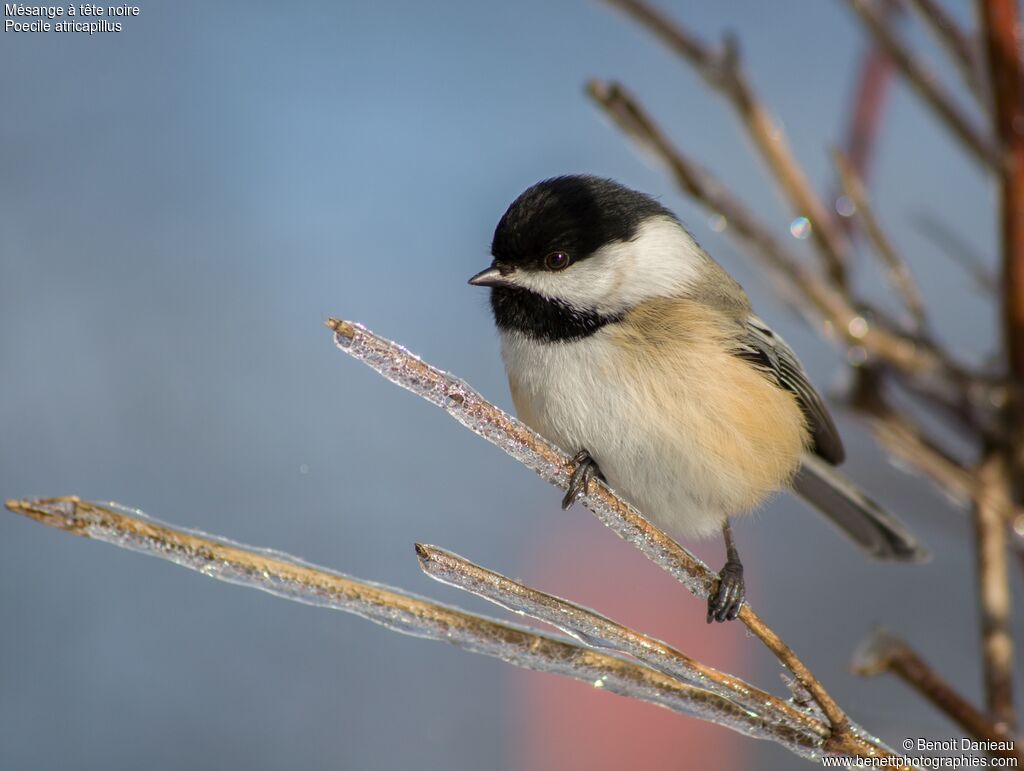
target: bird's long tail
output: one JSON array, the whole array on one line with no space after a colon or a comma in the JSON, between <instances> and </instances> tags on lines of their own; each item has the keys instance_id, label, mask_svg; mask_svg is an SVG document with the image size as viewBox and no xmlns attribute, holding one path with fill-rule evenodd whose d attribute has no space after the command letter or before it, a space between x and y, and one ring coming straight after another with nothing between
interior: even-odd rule
<instances>
[{"instance_id":1,"label":"bird's long tail","mask_svg":"<svg viewBox=\"0 0 1024 771\"><path fill-rule=\"evenodd\" d=\"M793 482L793 490L820 511L870 556L883 560L908 561L923 561L930 557L929 553L899 520L886 512L848 479L820 458L808 454Z\"/></svg>"}]
</instances>

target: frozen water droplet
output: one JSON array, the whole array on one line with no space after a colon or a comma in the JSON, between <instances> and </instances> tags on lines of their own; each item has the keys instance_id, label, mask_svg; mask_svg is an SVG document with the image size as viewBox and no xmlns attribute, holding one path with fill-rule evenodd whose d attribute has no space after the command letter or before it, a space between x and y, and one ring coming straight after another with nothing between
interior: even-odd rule
<instances>
[{"instance_id":1,"label":"frozen water droplet","mask_svg":"<svg viewBox=\"0 0 1024 771\"><path fill-rule=\"evenodd\" d=\"M720 214L715 214L710 218L708 223L710 228L715 232L722 232L726 229L728 222L724 216Z\"/></svg>"},{"instance_id":2,"label":"frozen water droplet","mask_svg":"<svg viewBox=\"0 0 1024 771\"><path fill-rule=\"evenodd\" d=\"M852 217L856 210L856 207L852 200L844 195L838 197L835 201L835 209L838 214L843 217Z\"/></svg>"},{"instance_id":3,"label":"frozen water droplet","mask_svg":"<svg viewBox=\"0 0 1024 771\"><path fill-rule=\"evenodd\" d=\"M851 337L857 339L861 339L867 334L869 326L867 320L861 316L855 316L848 324L848 331Z\"/></svg>"},{"instance_id":4,"label":"frozen water droplet","mask_svg":"<svg viewBox=\"0 0 1024 771\"><path fill-rule=\"evenodd\" d=\"M811 234L812 228L810 221L807 217L801 216L796 218L790 223L789 228L791 235L798 240L805 240Z\"/></svg>"}]
</instances>

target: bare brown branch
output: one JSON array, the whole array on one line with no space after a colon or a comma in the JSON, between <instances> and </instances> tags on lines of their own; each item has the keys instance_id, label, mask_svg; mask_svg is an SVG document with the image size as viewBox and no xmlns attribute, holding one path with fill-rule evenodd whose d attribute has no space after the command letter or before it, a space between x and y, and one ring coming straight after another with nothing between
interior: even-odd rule
<instances>
[{"instance_id":1,"label":"bare brown branch","mask_svg":"<svg viewBox=\"0 0 1024 771\"><path fill-rule=\"evenodd\" d=\"M877 631L861 645L856 654L852 666L854 672L864 676L875 676L888 672L896 675L964 729L969 735L981 741L993 743L1001 748L992 750L992 754L1015 758L1020 762L1024 762L1024 751L1017 748L1017 743L1005 724L996 723L976 708L961 695L904 641L883 631Z\"/></svg>"},{"instance_id":2,"label":"bare brown branch","mask_svg":"<svg viewBox=\"0 0 1024 771\"><path fill-rule=\"evenodd\" d=\"M872 37L886 52L914 90L926 104L978 162L988 168L998 171L1002 164L1002 156L994 144L943 88L934 74L909 48L897 35L890 25L886 24L875 0L846 0L862 21Z\"/></svg>"},{"instance_id":3,"label":"bare brown branch","mask_svg":"<svg viewBox=\"0 0 1024 771\"><path fill-rule=\"evenodd\" d=\"M1007 463L1004 454L993 452L985 459L979 469L979 485L974 512L979 600L986 696L989 711L995 720L1009 727L1017 725L1013 699L1013 646L1010 623L1010 595L1006 533L1012 510Z\"/></svg>"},{"instance_id":4,"label":"bare brown branch","mask_svg":"<svg viewBox=\"0 0 1024 771\"><path fill-rule=\"evenodd\" d=\"M1009 356L1010 371L1017 387L1017 401L1024 386L1024 101L1019 44L1019 20L1016 0L987 0L979 3L990 82L992 86L996 130L1007 160L1000 170L1004 340ZM1017 406L1017 421L1024 409Z\"/></svg>"},{"instance_id":5,"label":"bare brown branch","mask_svg":"<svg viewBox=\"0 0 1024 771\"><path fill-rule=\"evenodd\" d=\"M750 85L740 65L738 43L729 37L720 51L715 51L685 27L643 0L606 0L612 5L636 20L693 67L711 88L726 97L735 109L745 129L789 204L794 215L807 217L812 227L811 234L832 281L840 287L846 284L846 263L849 246L847 238L828 209L814 190L786 140L782 127L772 117Z\"/></svg>"}]
</instances>

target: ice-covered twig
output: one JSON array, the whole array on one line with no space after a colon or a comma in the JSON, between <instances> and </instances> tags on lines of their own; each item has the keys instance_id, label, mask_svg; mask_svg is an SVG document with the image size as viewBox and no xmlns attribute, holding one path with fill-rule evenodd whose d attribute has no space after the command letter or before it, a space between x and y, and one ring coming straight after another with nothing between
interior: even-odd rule
<instances>
[{"instance_id":1,"label":"ice-covered twig","mask_svg":"<svg viewBox=\"0 0 1024 771\"><path fill-rule=\"evenodd\" d=\"M731 103L751 140L789 203L794 215L807 217L812 226L811 235L833 284L841 287L846 285L846 267L849 245L845 235L810 184L806 174L793 153L782 129L752 88L740 64L738 41L728 36L721 49L716 51L679 22L672 19L644 0L605 0L611 5L624 12L641 24L664 44L693 67L711 89L721 94Z\"/></svg>"},{"instance_id":2,"label":"ice-covered twig","mask_svg":"<svg viewBox=\"0 0 1024 771\"><path fill-rule=\"evenodd\" d=\"M150 556L161 558L211 577L306 604L348 612L402 634L448 642L464 650L494 657L523 668L566 676L616 694L662 706L676 712L727 727L746 736L774 741L806 759L820 758L823 754L893 758L885 744L855 728L843 743L822 739L820 722L818 731L796 728L787 721L776 721L715 693L628 658L599 651L568 639L450 607L380 584L359 580L313 565L278 551L250 547L196 531L175 528L148 517L143 512L112 503L102 504L66 497L49 499L6 501L7 509L49 526Z\"/></svg>"},{"instance_id":3,"label":"ice-covered twig","mask_svg":"<svg viewBox=\"0 0 1024 771\"><path fill-rule=\"evenodd\" d=\"M817 744L805 734L781 725L769 728L759 715L707 690L681 682L641 664L587 648L572 641L442 605L396 589L356 579L312 565L277 551L255 549L205 534L169 527L135 511L112 504L96 504L72 497L40 500L7 501L6 508L52 527L172 562L211 577L311 605L349 612L399 633L447 642L471 652L492 656L526 669L563 675L620 695L661 705L674 711L726 726L746 735L772 739L804 757L817 755Z\"/></svg>"},{"instance_id":4,"label":"ice-covered twig","mask_svg":"<svg viewBox=\"0 0 1024 771\"><path fill-rule=\"evenodd\" d=\"M563 489L567 487L572 465L571 458L520 422L489 402L464 382L424 362L396 343L376 335L359 324L331 319L326 323L335 332L335 342L341 350L367 365L392 382L441 407L460 423L497 446L549 482ZM705 599L716 584L717 576L701 561L652 524L602 482L595 479L580 502L620 537L635 546L646 556L678 580L697 597ZM847 717L821 684L782 639L761 620L749 605L745 605L738 617L766 646L813 697L829 720L833 731L829 746L841 747L844 741L853 737Z\"/></svg>"},{"instance_id":5,"label":"ice-covered twig","mask_svg":"<svg viewBox=\"0 0 1024 771\"><path fill-rule=\"evenodd\" d=\"M982 741L997 742L1013 741L1014 737L1005 724L999 725L976 708L931 667L923 658L904 641L882 630L877 630L862 643L855 653L852 666L854 672L863 676L872 677L888 672L895 674L942 712L951 718L971 736ZM1016 748L1014 741L1014 749L994 752L999 755L1017 758L1019 762L1024 762L1024 752Z\"/></svg>"},{"instance_id":6,"label":"ice-covered twig","mask_svg":"<svg viewBox=\"0 0 1024 771\"><path fill-rule=\"evenodd\" d=\"M829 728L816 718L786 702L734 676L698 662L665 643L618 623L591 610L532 588L475 564L457 555L430 545L418 544L416 548L421 566L426 574L439 581L473 593L514 612L520 613L553 625L587 645L627 654L647 665L682 681L718 694L761 716L768 726L784 725L806 736L811 741L821 742L829 736Z\"/></svg>"}]
</instances>

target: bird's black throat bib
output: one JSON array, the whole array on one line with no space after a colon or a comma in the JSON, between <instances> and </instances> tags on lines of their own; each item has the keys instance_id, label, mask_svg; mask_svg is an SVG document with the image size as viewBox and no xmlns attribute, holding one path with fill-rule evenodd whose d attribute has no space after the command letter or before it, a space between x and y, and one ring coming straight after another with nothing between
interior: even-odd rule
<instances>
[{"instance_id":1,"label":"bird's black throat bib","mask_svg":"<svg viewBox=\"0 0 1024 771\"><path fill-rule=\"evenodd\" d=\"M622 320L622 315L604 315L591 311L581 310L563 302L544 297L526 289L515 287L497 287L491 290L491 303L496 325L503 331L516 331L541 342L566 342L591 336L605 326Z\"/></svg>"}]
</instances>

